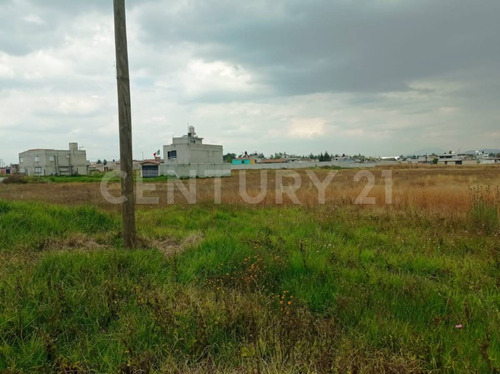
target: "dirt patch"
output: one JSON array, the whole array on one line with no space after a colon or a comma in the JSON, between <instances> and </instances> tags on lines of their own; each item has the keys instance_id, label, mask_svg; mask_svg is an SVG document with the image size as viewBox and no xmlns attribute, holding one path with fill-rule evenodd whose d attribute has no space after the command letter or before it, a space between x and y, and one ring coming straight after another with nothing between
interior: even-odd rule
<instances>
[{"instance_id":1,"label":"dirt patch","mask_svg":"<svg viewBox=\"0 0 500 374\"><path fill-rule=\"evenodd\" d=\"M56 249L78 249L89 250L109 248L111 246L104 244L100 243L94 238L82 233L74 233L67 237L61 238L52 238L47 240L43 242L41 249Z\"/></svg>"},{"instance_id":2,"label":"dirt patch","mask_svg":"<svg viewBox=\"0 0 500 374\"><path fill-rule=\"evenodd\" d=\"M150 241L149 246L157 249L161 251L165 256L169 256L177 254L182 252L187 248L192 247L201 242L203 238L203 234L199 232L195 232L190 234L181 241L170 238L163 240L154 240Z\"/></svg>"}]
</instances>

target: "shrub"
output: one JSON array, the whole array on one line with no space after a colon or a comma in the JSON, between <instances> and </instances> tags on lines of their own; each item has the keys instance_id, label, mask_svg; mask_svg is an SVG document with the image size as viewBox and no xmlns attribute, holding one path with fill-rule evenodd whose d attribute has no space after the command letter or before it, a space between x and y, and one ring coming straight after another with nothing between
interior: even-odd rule
<instances>
[{"instance_id":1,"label":"shrub","mask_svg":"<svg viewBox=\"0 0 500 374\"><path fill-rule=\"evenodd\" d=\"M2 182L9 184L9 183L14 184L25 184L28 182L25 176L18 174L14 174L9 176Z\"/></svg>"},{"instance_id":2,"label":"shrub","mask_svg":"<svg viewBox=\"0 0 500 374\"><path fill-rule=\"evenodd\" d=\"M494 233L499 227L498 205L500 201L500 190L498 186L493 192L489 186L485 188L479 186L479 187L470 187L470 206L468 214L469 220L472 227L487 234Z\"/></svg>"},{"instance_id":3,"label":"shrub","mask_svg":"<svg viewBox=\"0 0 500 374\"><path fill-rule=\"evenodd\" d=\"M0 200L0 214L4 214L8 212L12 209L10 204L8 202Z\"/></svg>"}]
</instances>

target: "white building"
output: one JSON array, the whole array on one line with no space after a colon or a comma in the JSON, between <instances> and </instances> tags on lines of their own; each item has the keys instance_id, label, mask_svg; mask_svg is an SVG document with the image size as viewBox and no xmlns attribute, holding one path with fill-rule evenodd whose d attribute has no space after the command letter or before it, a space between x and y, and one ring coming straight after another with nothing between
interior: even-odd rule
<instances>
[{"instance_id":1,"label":"white building","mask_svg":"<svg viewBox=\"0 0 500 374\"><path fill-rule=\"evenodd\" d=\"M464 157L460 156L455 153L443 153L445 154L441 154L437 155L438 160L438 164L453 165L462 165L464 161Z\"/></svg>"},{"instance_id":2,"label":"white building","mask_svg":"<svg viewBox=\"0 0 500 374\"><path fill-rule=\"evenodd\" d=\"M88 166L86 156L86 150L78 150L78 143L69 143L69 149L65 150L43 149L32 149L19 154L19 172L31 176L58 175L88 175Z\"/></svg>"},{"instance_id":3,"label":"white building","mask_svg":"<svg viewBox=\"0 0 500 374\"><path fill-rule=\"evenodd\" d=\"M222 145L215 145L203 144L203 138L198 137L193 126L189 126L188 134L181 137L174 137L171 145L166 145L163 147L164 155L164 161L161 167L161 175L167 175L176 176L180 178L193 177L204 177L227 176L231 175L231 169L229 164L223 162L223 149Z\"/></svg>"}]
</instances>

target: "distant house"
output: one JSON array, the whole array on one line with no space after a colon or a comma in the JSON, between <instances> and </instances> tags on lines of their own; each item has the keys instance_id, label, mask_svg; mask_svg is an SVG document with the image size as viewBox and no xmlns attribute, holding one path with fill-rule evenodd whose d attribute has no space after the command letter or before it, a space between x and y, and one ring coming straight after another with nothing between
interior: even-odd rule
<instances>
[{"instance_id":1,"label":"distant house","mask_svg":"<svg viewBox=\"0 0 500 374\"><path fill-rule=\"evenodd\" d=\"M86 156L86 150L78 150L78 143L69 143L69 149L65 150L45 149L32 149L19 154L19 172L31 176L58 175L88 175L88 166Z\"/></svg>"},{"instance_id":2,"label":"distant house","mask_svg":"<svg viewBox=\"0 0 500 374\"><path fill-rule=\"evenodd\" d=\"M236 158L231 161L231 164L234 165L243 165L241 164L248 165L257 163L255 158L247 157L243 157L241 158Z\"/></svg>"},{"instance_id":3,"label":"distant house","mask_svg":"<svg viewBox=\"0 0 500 374\"><path fill-rule=\"evenodd\" d=\"M193 126L189 126L188 134L181 137L174 137L171 145L166 145L163 147L164 155L164 161L160 167L160 171L161 175L170 175L182 178L187 177L203 177L226 176L231 175L231 169L229 164L223 162L223 149L222 145L217 145L203 144L203 138L198 137Z\"/></svg>"},{"instance_id":4,"label":"distant house","mask_svg":"<svg viewBox=\"0 0 500 374\"><path fill-rule=\"evenodd\" d=\"M105 160L103 161L98 163L93 161L90 165L90 170L93 172L110 172L118 170L120 170L120 165L118 160L118 162L114 160L110 161Z\"/></svg>"},{"instance_id":5,"label":"distant house","mask_svg":"<svg viewBox=\"0 0 500 374\"><path fill-rule=\"evenodd\" d=\"M107 161L105 160L99 163L95 162L91 162L89 166L89 173L100 173L115 172L120 170L120 163L118 159L118 161L112 160L114 161ZM133 168L134 172L141 172L141 161L133 160Z\"/></svg>"},{"instance_id":6,"label":"distant house","mask_svg":"<svg viewBox=\"0 0 500 374\"><path fill-rule=\"evenodd\" d=\"M480 164L492 164L499 163L500 161L500 159L496 159L495 157L490 157L486 158L481 158L476 161Z\"/></svg>"},{"instance_id":7,"label":"distant house","mask_svg":"<svg viewBox=\"0 0 500 374\"><path fill-rule=\"evenodd\" d=\"M380 161L400 161L400 156L382 156L381 158L380 156Z\"/></svg>"},{"instance_id":8,"label":"distant house","mask_svg":"<svg viewBox=\"0 0 500 374\"><path fill-rule=\"evenodd\" d=\"M451 165L462 165L464 160L463 156L459 156L456 154L450 153L447 153L443 154L437 155L438 160L438 164Z\"/></svg>"},{"instance_id":9,"label":"distant house","mask_svg":"<svg viewBox=\"0 0 500 374\"><path fill-rule=\"evenodd\" d=\"M143 178L151 178L158 177L160 174L160 167L161 161L158 159L155 159L151 160L145 160L140 163L141 165L141 174Z\"/></svg>"},{"instance_id":10,"label":"distant house","mask_svg":"<svg viewBox=\"0 0 500 374\"><path fill-rule=\"evenodd\" d=\"M7 168L10 168L10 174L15 174L19 173L19 164L10 164L10 167Z\"/></svg>"},{"instance_id":11,"label":"distant house","mask_svg":"<svg viewBox=\"0 0 500 374\"><path fill-rule=\"evenodd\" d=\"M263 159L259 160L259 163L262 164L269 164L282 163L286 163L287 161L286 159L282 158L280 159Z\"/></svg>"}]
</instances>

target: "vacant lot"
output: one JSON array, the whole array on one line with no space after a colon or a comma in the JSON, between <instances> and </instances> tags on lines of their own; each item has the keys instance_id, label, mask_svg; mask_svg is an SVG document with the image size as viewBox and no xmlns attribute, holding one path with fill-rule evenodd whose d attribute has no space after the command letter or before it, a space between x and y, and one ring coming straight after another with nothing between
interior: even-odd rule
<instances>
[{"instance_id":1,"label":"vacant lot","mask_svg":"<svg viewBox=\"0 0 500 374\"><path fill-rule=\"evenodd\" d=\"M240 193L241 175L221 179L221 188L212 180L195 180L194 197L187 194L189 182L183 180L184 195L177 184L169 202L169 182L144 183L144 196L159 199L139 205L137 214L140 248L131 252L121 248L119 207L104 199L99 182L0 184L0 369L12 372L189 372L294 373L365 372L374 373L465 372L487 373L500 371L500 239L498 211L500 204L500 167L453 168L427 168L392 168L392 179L381 169L372 169L374 186L366 190L366 198L375 198L374 204L355 204L371 177L356 170L319 169L308 171L267 172L265 193L251 203L247 202L262 193L260 172L247 172L245 194ZM333 178L324 192L324 204L316 186L327 177ZM104 190L114 197L120 194L116 182ZM301 185L293 194L288 186L301 180Z\"/></svg>"}]
</instances>

